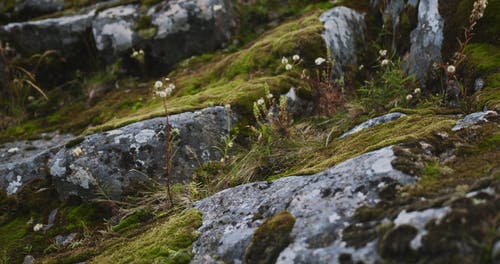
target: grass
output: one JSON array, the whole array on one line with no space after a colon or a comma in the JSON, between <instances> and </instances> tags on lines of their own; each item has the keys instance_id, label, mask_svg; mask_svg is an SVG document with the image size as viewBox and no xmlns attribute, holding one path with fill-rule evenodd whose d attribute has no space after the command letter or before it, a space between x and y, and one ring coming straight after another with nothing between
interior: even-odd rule
<instances>
[{"instance_id":1,"label":"grass","mask_svg":"<svg viewBox=\"0 0 500 264\"><path fill-rule=\"evenodd\" d=\"M201 225L201 213L196 210L192 209L172 217L166 222L159 224L140 235L129 240L124 241L106 250L98 256L92 259L89 263L162 263L189 263L191 258L191 252L190 248L192 243L198 236L196 232L197 228Z\"/></svg>"}]
</instances>

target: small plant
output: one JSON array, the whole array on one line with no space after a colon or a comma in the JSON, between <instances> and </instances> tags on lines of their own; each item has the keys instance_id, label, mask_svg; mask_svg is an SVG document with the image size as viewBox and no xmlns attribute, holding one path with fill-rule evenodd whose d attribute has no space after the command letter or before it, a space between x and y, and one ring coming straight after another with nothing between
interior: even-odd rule
<instances>
[{"instance_id":1,"label":"small plant","mask_svg":"<svg viewBox=\"0 0 500 264\"><path fill-rule=\"evenodd\" d=\"M392 60L387 57L387 50L380 50L378 59L379 63L376 67L377 68L376 77L369 81L366 81L364 85L359 89L360 101L367 111L372 112L384 112L394 107L403 106L407 104L414 99L414 95L409 94L406 87L411 86L412 77L405 74L400 65L400 60ZM415 89L414 93L420 93L420 89Z\"/></svg>"},{"instance_id":2,"label":"small plant","mask_svg":"<svg viewBox=\"0 0 500 264\"><path fill-rule=\"evenodd\" d=\"M443 95L448 104L456 107L460 94L465 101L466 97L466 92L462 85L458 81L456 74L458 70L467 57L465 53L466 48L474 36L474 30L477 23L483 16L488 3L488 0L475 0L469 19L469 26L464 28L463 40L457 37L458 49L453 55L450 61L444 64L434 63L434 67L438 69L441 68L445 75L445 86L446 90L443 91Z\"/></svg>"},{"instance_id":3,"label":"small plant","mask_svg":"<svg viewBox=\"0 0 500 264\"><path fill-rule=\"evenodd\" d=\"M138 51L134 49L131 55L129 56L133 59L138 63L141 73L142 77L146 77L145 58L145 53L143 49L141 49Z\"/></svg>"},{"instance_id":4,"label":"small plant","mask_svg":"<svg viewBox=\"0 0 500 264\"><path fill-rule=\"evenodd\" d=\"M16 50L7 43L4 44L0 41L0 64L2 64L2 77L0 85L0 94L2 98L2 110L6 112L9 115L21 117L24 115L26 102L34 100L31 91L35 91L47 100L48 98L44 91L36 84L36 75L41 65L45 60L45 59L56 52L52 51L47 51L40 55L34 55L27 61L22 61L18 59ZM32 66L33 67L24 66L24 64Z\"/></svg>"},{"instance_id":5,"label":"small plant","mask_svg":"<svg viewBox=\"0 0 500 264\"><path fill-rule=\"evenodd\" d=\"M267 85L265 90L266 96L254 102L253 109L254 118L259 126L258 132L259 136L258 139L259 143L263 141L269 145L271 138L271 133L275 132L279 134L280 136L288 138L290 137L290 128L293 122L291 115L287 107L288 98L285 96L281 96L278 103L272 93L271 94Z\"/></svg>"},{"instance_id":6,"label":"small plant","mask_svg":"<svg viewBox=\"0 0 500 264\"><path fill-rule=\"evenodd\" d=\"M225 108L227 119L227 135L222 136L222 141L223 145L221 148L217 147L216 148L220 151L221 155L222 156L220 161L223 163L227 163L230 162L229 150L234 147L234 142L236 138L236 135L231 133L232 129L231 120L232 116L231 105L226 103Z\"/></svg>"},{"instance_id":7,"label":"small plant","mask_svg":"<svg viewBox=\"0 0 500 264\"><path fill-rule=\"evenodd\" d=\"M169 120L169 114L167 104L167 97L170 96L176 87L170 80L169 78L165 78L165 84L161 81L156 81L154 85L154 95L159 96L162 100L165 118L165 138L166 142L165 149L165 176L167 192L167 196L169 201L170 208L174 206L171 191L171 172L172 150L172 131L171 126Z\"/></svg>"}]
</instances>

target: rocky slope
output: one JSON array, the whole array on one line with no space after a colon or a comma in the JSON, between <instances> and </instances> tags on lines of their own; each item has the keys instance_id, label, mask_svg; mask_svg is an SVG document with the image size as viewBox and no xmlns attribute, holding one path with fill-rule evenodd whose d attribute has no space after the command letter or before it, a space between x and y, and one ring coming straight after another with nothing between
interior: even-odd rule
<instances>
[{"instance_id":1,"label":"rocky slope","mask_svg":"<svg viewBox=\"0 0 500 264\"><path fill-rule=\"evenodd\" d=\"M4 99L0 114L0 220L0 263L419 263L500 263L500 191L499 98L500 55L498 49L499 0L490 0L464 52L467 59L450 74L447 63L459 47L455 39L463 34L453 28L466 26L474 0L373 1L313 1L304 4L293 1L229 1L223 0L179 1L32 1L26 0L1 3L0 36L3 42L0 80L5 98L16 99L9 89L13 89L19 67L30 71L49 97L47 101L30 88L20 101ZM165 128L164 103L168 106L173 134L172 189L174 206L170 208L165 183ZM176 88L165 101L150 96L150 88L162 75L175 83ZM12 102L23 102L23 115L13 115ZM261 121L256 114L263 105L269 113ZM328 59L325 64L315 62L318 57ZM447 74L432 65L442 64Z\"/></svg>"}]
</instances>

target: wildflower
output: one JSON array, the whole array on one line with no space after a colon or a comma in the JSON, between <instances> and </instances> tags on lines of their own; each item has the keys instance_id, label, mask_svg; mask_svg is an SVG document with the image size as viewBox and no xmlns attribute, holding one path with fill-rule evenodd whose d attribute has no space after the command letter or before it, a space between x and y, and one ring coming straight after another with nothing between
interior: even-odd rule
<instances>
[{"instance_id":1,"label":"wildflower","mask_svg":"<svg viewBox=\"0 0 500 264\"><path fill-rule=\"evenodd\" d=\"M170 95L173 91L173 89L174 91L176 87L175 85L171 83L172 84L170 84L166 87L165 92L168 94L166 95Z\"/></svg>"},{"instance_id":2,"label":"wildflower","mask_svg":"<svg viewBox=\"0 0 500 264\"><path fill-rule=\"evenodd\" d=\"M447 70L448 73L451 74L455 73L456 69L455 66L451 65L449 65L446 70Z\"/></svg>"},{"instance_id":3,"label":"wildflower","mask_svg":"<svg viewBox=\"0 0 500 264\"><path fill-rule=\"evenodd\" d=\"M40 229L41 231L44 225L39 223L37 224L33 227L33 231L36 232L40 231Z\"/></svg>"},{"instance_id":4,"label":"wildflower","mask_svg":"<svg viewBox=\"0 0 500 264\"><path fill-rule=\"evenodd\" d=\"M224 163L225 161L224 157L223 159L222 157L220 160L221 163Z\"/></svg>"},{"instance_id":5,"label":"wildflower","mask_svg":"<svg viewBox=\"0 0 500 264\"><path fill-rule=\"evenodd\" d=\"M387 54L387 50L381 50L380 49L379 54L381 57L385 57Z\"/></svg>"},{"instance_id":6,"label":"wildflower","mask_svg":"<svg viewBox=\"0 0 500 264\"><path fill-rule=\"evenodd\" d=\"M167 96L167 92L163 91L159 91L155 93L157 94L155 95L157 95L162 98L165 98Z\"/></svg>"},{"instance_id":7,"label":"wildflower","mask_svg":"<svg viewBox=\"0 0 500 264\"><path fill-rule=\"evenodd\" d=\"M165 79L164 77L165 82L170 82L170 78L166 77Z\"/></svg>"},{"instance_id":8,"label":"wildflower","mask_svg":"<svg viewBox=\"0 0 500 264\"><path fill-rule=\"evenodd\" d=\"M273 94L270 93L265 96L269 99L272 99L273 98Z\"/></svg>"},{"instance_id":9,"label":"wildflower","mask_svg":"<svg viewBox=\"0 0 500 264\"><path fill-rule=\"evenodd\" d=\"M415 94L420 94L421 93L421 89L420 88L416 88L414 91Z\"/></svg>"},{"instance_id":10,"label":"wildflower","mask_svg":"<svg viewBox=\"0 0 500 264\"><path fill-rule=\"evenodd\" d=\"M163 87L163 83L160 81L156 81L154 85L154 87L157 89L161 89L159 88Z\"/></svg>"},{"instance_id":11,"label":"wildflower","mask_svg":"<svg viewBox=\"0 0 500 264\"><path fill-rule=\"evenodd\" d=\"M144 53L143 49L140 49L139 51L139 55L144 55Z\"/></svg>"},{"instance_id":12,"label":"wildflower","mask_svg":"<svg viewBox=\"0 0 500 264\"><path fill-rule=\"evenodd\" d=\"M297 61L300 60L300 56L296 54L297 55L295 55L292 57L293 61Z\"/></svg>"},{"instance_id":13,"label":"wildflower","mask_svg":"<svg viewBox=\"0 0 500 264\"><path fill-rule=\"evenodd\" d=\"M34 101L35 99L35 97L33 96L28 96L27 100L28 98L28 101Z\"/></svg>"},{"instance_id":14,"label":"wildflower","mask_svg":"<svg viewBox=\"0 0 500 264\"><path fill-rule=\"evenodd\" d=\"M171 134L174 135L180 135L180 129L178 128L172 128L171 130Z\"/></svg>"},{"instance_id":15,"label":"wildflower","mask_svg":"<svg viewBox=\"0 0 500 264\"><path fill-rule=\"evenodd\" d=\"M138 52L134 50L131 56L133 58L134 58L138 57L139 53Z\"/></svg>"},{"instance_id":16,"label":"wildflower","mask_svg":"<svg viewBox=\"0 0 500 264\"><path fill-rule=\"evenodd\" d=\"M285 68L288 72L289 71L294 67L290 64L286 64Z\"/></svg>"},{"instance_id":17,"label":"wildflower","mask_svg":"<svg viewBox=\"0 0 500 264\"><path fill-rule=\"evenodd\" d=\"M223 6L219 4L220 5L214 5L213 7L213 11L216 12L222 10Z\"/></svg>"},{"instance_id":18,"label":"wildflower","mask_svg":"<svg viewBox=\"0 0 500 264\"><path fill-rule=\"evenodd\" d=\"M231 148L232 148L234 144L231 140L228 144L228 147Z\"/></svg>"},{"instance_id":19,"label":"wildflower","mask_svg":"<svg viewBox=\"0 0 500 264\"><path fill-rule=\"evenodd\" d=\"M413 99L413 96L410 94L409 93L406 97L406 101L407 100L409 101Z\"/></svg>"},{"instance_id":20,"label":"wildflower","mask_svg":"<svg viewBox=\"0 0 500 264\"><path fill-rule=\"evenodd\" d=\"M285 57L283 57L281 61L281 63L285 65L288 64L288 59Z\"/></svg>"},{"instance_id":21,"label":"wildflower","mask_svg":"<svg viewBox=\"0 0 500 264\"><path fill-rule=\"evenodd\" d=\"M390 60L386 59L385 59L381 61L381 66L387 66L390 62Z\"/></svg>"},{"instance_id":22,"label":"wildflower","mask_svg":"<svg viewBox=\"0 0 500 264\"><path fill-rule=\"evenodd\" d=\"M257 100L257 104L259 105L263 105L264 104L264 100L265 99L261 98Z\"/></svg>"},{"instance_id":23,"label":"wildflower","mask_svg":"<svg viewBox=\"0 0 500 264\"><path fill-rule=\"evenodd\" d=\"M360 70L364 69L364 65L362 63L358 68L358 70Z\"/></svg>"},{"instance_id":24,"label":"wildflower","mask_svg":"<svg viewBox=\"0 0 500 264\"><path fill-rule=\"evenodd\" d=\"M319 65L323 64L326 60L324 58L320 57L319 57L315 60L315 64L319 66Z\"/></svg>"},{"instance_id":25,"label":"wildflower","mask_svg":"<svg viewBox=\"0 0 500 264\"><path fill-rule=\"evenodd\" d=\"M226 110L230 110L231 109L231 105L229 104L227 104L224 106Z\"/></svg>"},{"instance_id":26,"label":"wildflower","mask_svg":"<svg viewBox=\"0 0 500 264\"><path fill-rule=\"evenodd\" d=\"M76 147L72 152L73 157L79 157L83 152L83 151L80 147Z\"/></svg>"}]
</instances>

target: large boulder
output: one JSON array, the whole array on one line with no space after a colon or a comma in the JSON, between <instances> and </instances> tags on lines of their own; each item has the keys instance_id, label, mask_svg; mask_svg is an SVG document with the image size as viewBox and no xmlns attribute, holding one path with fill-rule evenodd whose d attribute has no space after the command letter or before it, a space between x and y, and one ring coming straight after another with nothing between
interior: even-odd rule
<instances>
[{"instance_id":1,"label":"large boulder","mask_svg":"<svg viewBox=\"0 0 500 264\"><path fill-rule=\"evenodd\" d=\"M354 262L360 261L368 263L372 263L379 258L372 242L358 249L347 246L342 240L342 232L357 208L363 205L371 206L380 201L379 193L387 194L398 184L412 184L416 179L393 168L391 164L395 157L392 147L387 147L344 162L323 172L310 176L296 176L284 178L271 182L259 182L248 184L225 190L194 204L203 214L203 225L199 228L200 238L194 244L194 254L193 263L241 263L244 259L254 233L263 222L262 218L269 218L285 210L295 218L295 223L290 234L293 240L279 255L275 261L279 263L336 263L341 255L347 253L351 254Z\"/></svg>"},{"instance_id":2,"label":"large boulder","mask_svg":"<svg viewBox=\"0 0 500 264\"><path fill-rule=\"evenodd\" d=\"M149 184L153 181L164 182L165 152L165 117L160 117L135 123L118 129L86 136L82 142L60 150L52 159L49 165L54 184L61 198L65 199L71 196L77 196L84 199L91 199L101 195L111 199L120 199L123 193L129 190L136 192L138 184ZM221 154L216 147L221 145L221 137L227 133L228 116L224 107L216 107L194 112L189 112L170 116L170 122L173 129L173 152L171 178L174 183L188 182L199 165L212 160L217 160L221 158Z\"/></svg>"},{"instance_id":3,"label":"large boulder","mask_svg":"<svg viewBox=\"0 0 500 264\"><path fill-rule=\"evenodd\" d=\"M357 68L358 54L361 53L366 45L364 38L366 27L364 17L364 15L359 13L352 9L341 6L329 10L323 13L320 18L324 25L324 31L322 35L326 43L329 50L330 59L335 62L332 71L333 78L337 78L343 76L347 66Z\"/></svg>"}]
</instances>

